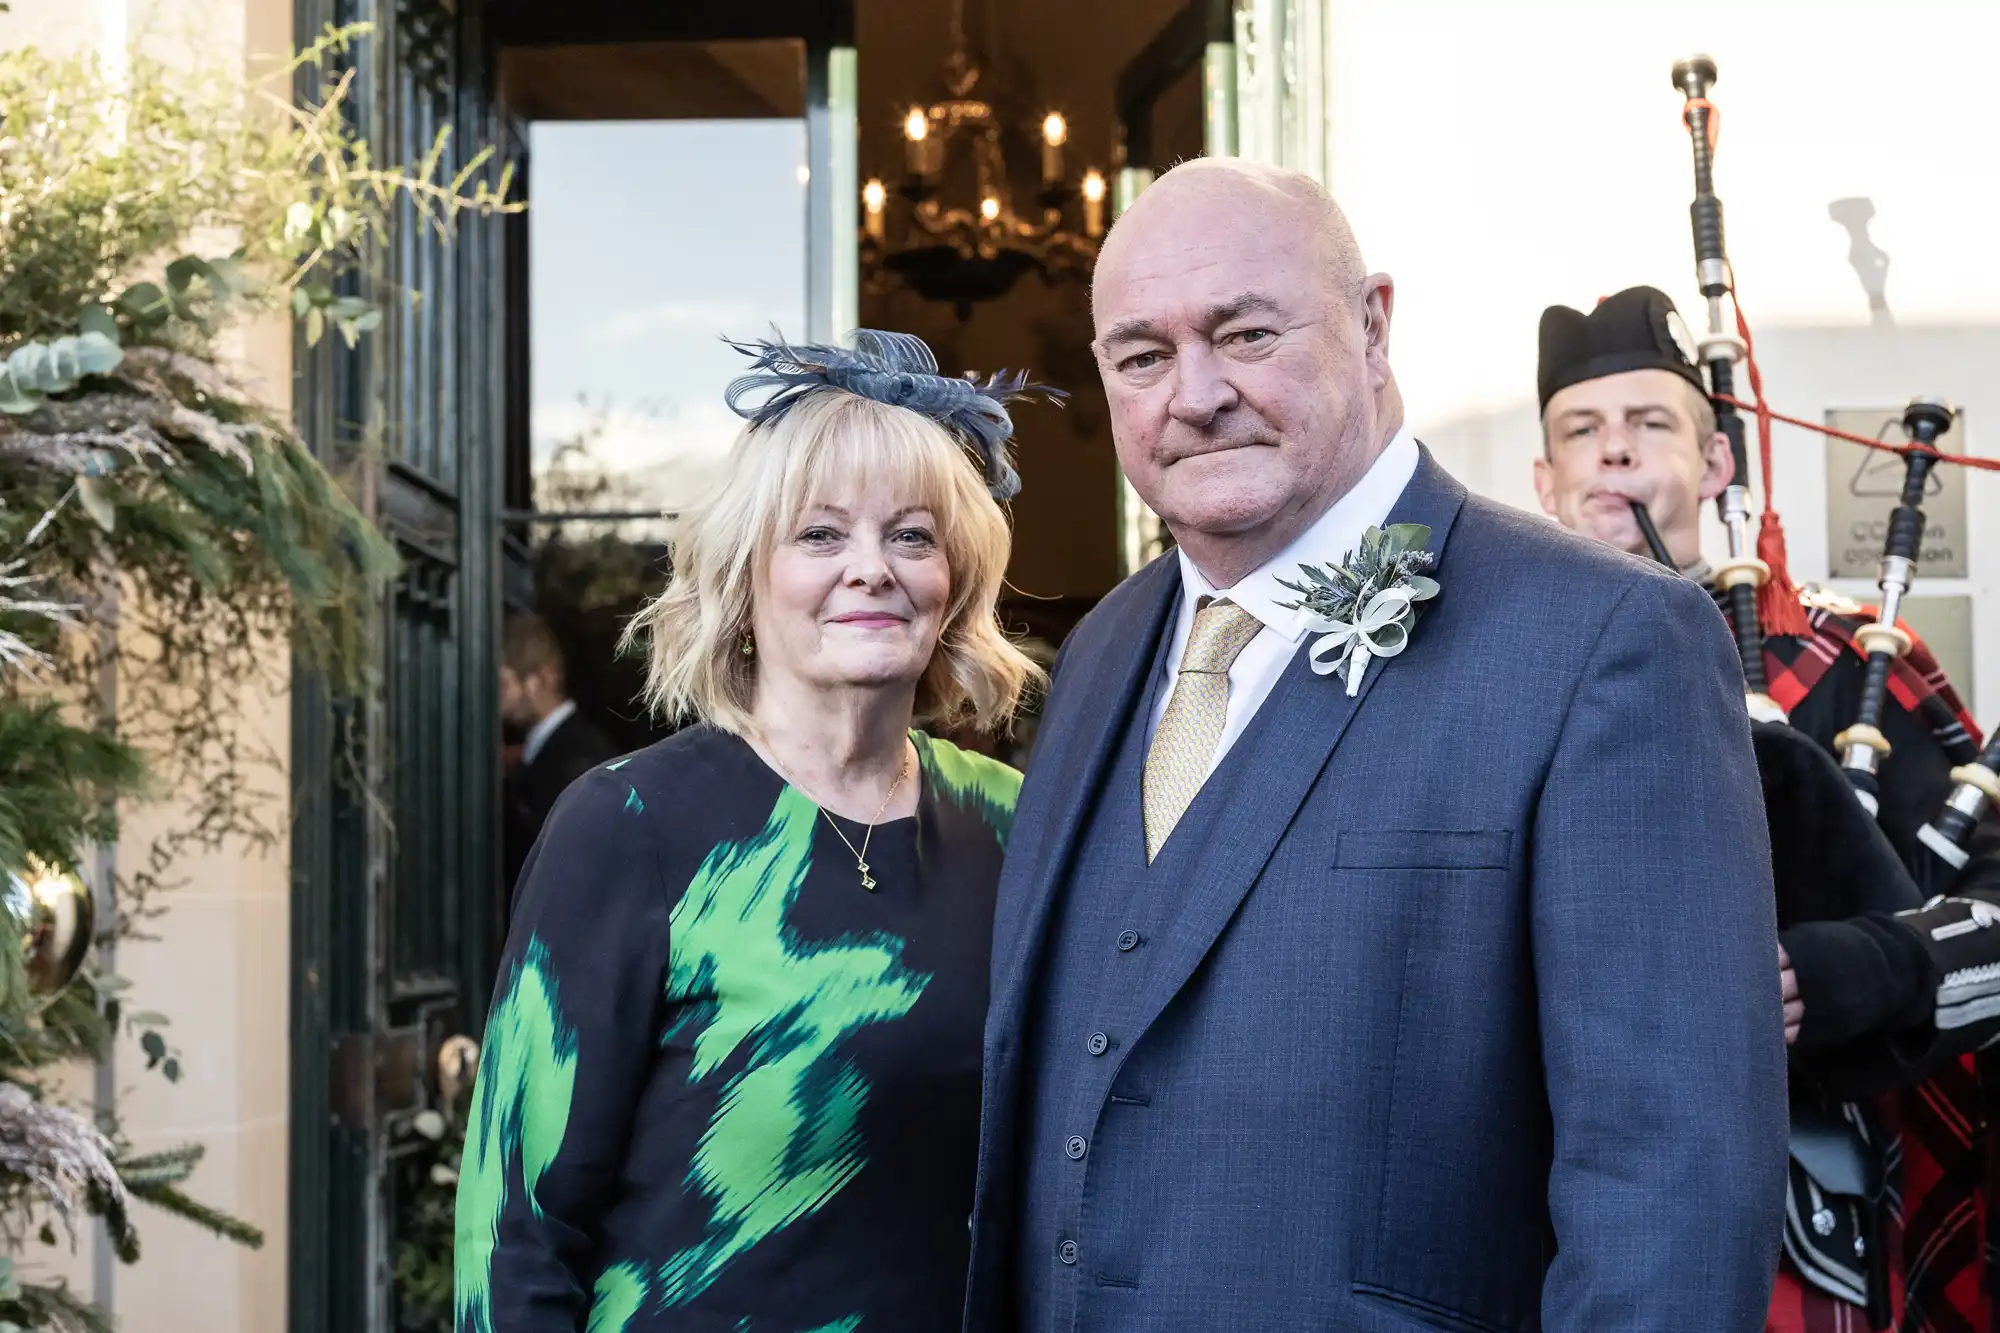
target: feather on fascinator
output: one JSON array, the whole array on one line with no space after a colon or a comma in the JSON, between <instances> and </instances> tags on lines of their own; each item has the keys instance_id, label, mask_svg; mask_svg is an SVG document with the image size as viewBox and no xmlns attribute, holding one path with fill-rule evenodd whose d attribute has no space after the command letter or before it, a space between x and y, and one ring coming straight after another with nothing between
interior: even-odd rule
<instances>
[{"instance_id":1,"label":"feather on fascinator","mask_svg":"<svg viewBox=\"0 0 2000 1333\"><path fill-rule=\"evenodd\" d=\"M1022 485L1006 449L1014 430L1007 404L1039 393L1060 399L1061 392L1027 382L1024 372L999 372L985 382L941 375L934 354L920 338L904 333L864 329L854 331L852 348L815 344L789 345L774 328L773 339L746 342L724 339L736 350L753 358L753 370L731 381L724 396L730 409L757 426L770 425L808 395L830 389L851 393L883 404L908 408L941 424L978 456L989 491L997 502L1013 499ZM762 401L749 401L768 390Z\"/></svg>"}]
</instances>

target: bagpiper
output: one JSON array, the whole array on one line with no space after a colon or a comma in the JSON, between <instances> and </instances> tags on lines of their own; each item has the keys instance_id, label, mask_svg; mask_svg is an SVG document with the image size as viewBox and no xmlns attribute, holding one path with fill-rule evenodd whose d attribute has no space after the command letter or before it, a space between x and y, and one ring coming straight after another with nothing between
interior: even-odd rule
<instances>
[{"instance_id":1,"label":"bagpiper","mask_svg":"<svg viewBox=\"0 0 2000 1333\"><path fill-rule=\"evenodd\" d=\"M1908 646L1890 662L1875 725L1882 739L1873 802L1858 797L1837 763L1866 695L1875 610L1820 590L1797 591L1799 633L1762 633L1760 694L1784 716L1753 720L1770 821L1793 1069L1792 1187L1781 1268L1767 1327L1775 1333L1854 1329L1860 1311L1874 1328L1916 1333L1990 1329L1994 1310L1981 1281L1985 1200L1981 1097L1970 1050L2000 1031L2000 1019L1940 1018L1941 982L1999 962L2000 824L1986 811L1945 894L1923 905L1917 885L1936 869L1920 835L1953 792L1953 772L1977 757L1977 730L1930 652L1903 624ZM1534 468L1542 507L1566 527L1642 557L1664 559L1700 583L1715 577L1699 546L1699 507L1722 496L1738 469L1697 364L1695 345L1669 298L1644 286L1609 297L1588 313L1556 305L1542 316L1539 377L1544 449Z\"/></svg>"}]
</instances>

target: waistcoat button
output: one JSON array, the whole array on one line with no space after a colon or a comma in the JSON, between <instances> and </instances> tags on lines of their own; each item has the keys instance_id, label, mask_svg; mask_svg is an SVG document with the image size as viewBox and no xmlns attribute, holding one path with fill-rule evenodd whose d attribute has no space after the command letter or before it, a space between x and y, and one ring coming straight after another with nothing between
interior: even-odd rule
<instances>
[{"instance_id":1,"label":"waistcoat button","mask_svg":"<svg viewBox=\"0 0 2000 1333\"><path fill-rule=\"evenodd\" d=\"M1102 1032L1094 1032L1087 1038L1087 1050L1091 1056L1101 1056L1108 1050L1109 1044L1108 1036Z\"/></svg>"},{"instance_id":2,"label":"waistcoat button","mask_svg":"<svg viewBox=\"0 0 2000 1333\"><path fill-rule=\"evenodd\" d=\"M1128 929L1120 933L1116 942L1116 947L1121 951L1130 951L1138 946L1140 942L1140 936L1136 931Z\"/></svg>"},{"instance_id":3,"label":"waistcoat button","mask_svg":"<svg viewBox=\"0 0 2000 1333\"><path fill-rule=\"evenodd\" d=\"M1082 1136L1072 1136L1065 1142L1065 1153L1072 1160L1079 1160L1084 1157L1087 1151L1087 1142Z\"/></svg>"},{"instance_id":4,"label":"waistcoat button","mask_svg":"<svg viewBox=\"0 0 2000 1333\"><path fill-rule=\"evenodd\" d=\"M1078 1254L1077 1244L1072 1240L1064 1240L1058 1248L1058 1257L1061 1263L1068 1265L1073 1265L1077 1262Z\"/></svg>"}]
</instances>

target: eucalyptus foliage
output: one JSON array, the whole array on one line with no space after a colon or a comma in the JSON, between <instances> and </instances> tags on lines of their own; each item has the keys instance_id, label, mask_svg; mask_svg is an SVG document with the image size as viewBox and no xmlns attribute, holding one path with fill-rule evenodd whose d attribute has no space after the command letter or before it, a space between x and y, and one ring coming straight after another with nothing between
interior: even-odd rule
<instances>
[{"instance_id":1,"label":"eucalyptus foliage","mask_svg":"<svg viewBox=\"0 0 2000 1333\"><path fill-rule=\"evenodd\" d=\"M88 331L47 342L32 341L21 345L0 362L0 413L17 414L32 412L49 396L77 388L88 376L109 374L123 360L123 351L115 337L102 331Z\"/></svg>"}]
</instances>

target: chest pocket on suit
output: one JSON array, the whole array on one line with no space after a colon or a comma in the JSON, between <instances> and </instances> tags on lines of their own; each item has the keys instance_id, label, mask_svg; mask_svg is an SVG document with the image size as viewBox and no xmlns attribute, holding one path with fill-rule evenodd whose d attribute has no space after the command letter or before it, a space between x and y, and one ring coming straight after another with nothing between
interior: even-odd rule
<instances>
[{"instance_id":1,"label":"chest pocket on suit","mask_svg":"<svg viewBox=\"0 0 2000 1333\"><path fill-rule=\"evenodd\" d=\"M1343 870L1456 870L1501 869L1508 867L1513 835L1507 830L1454 830L1388 829L1342 831L1334 847L1333 868Z\"/></svg>"}]
</instances>

